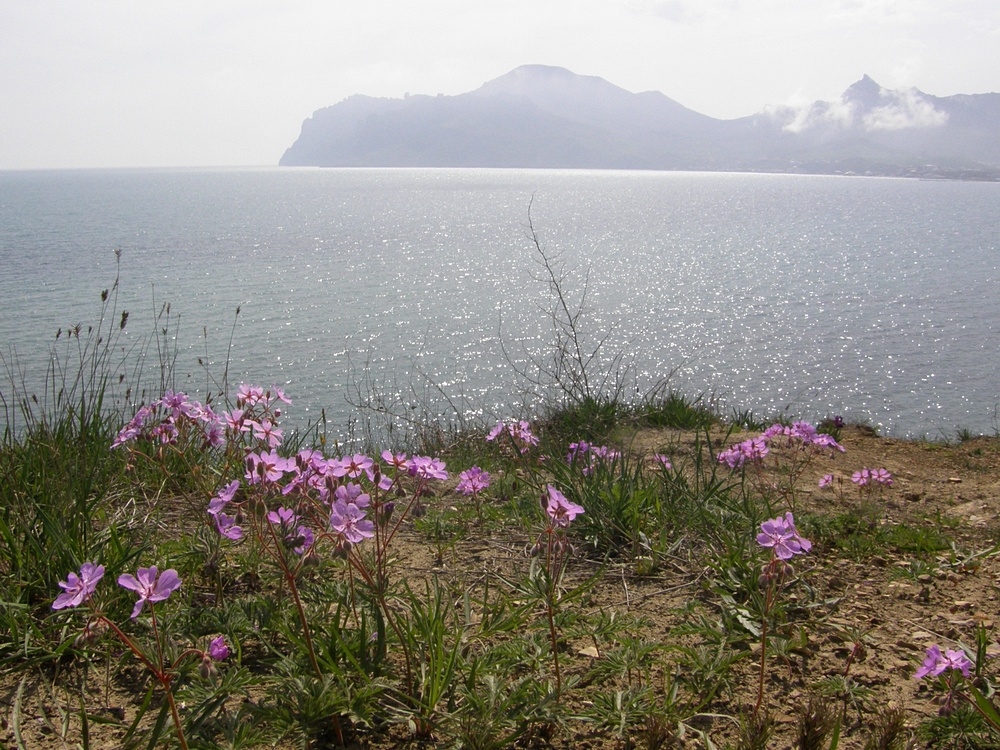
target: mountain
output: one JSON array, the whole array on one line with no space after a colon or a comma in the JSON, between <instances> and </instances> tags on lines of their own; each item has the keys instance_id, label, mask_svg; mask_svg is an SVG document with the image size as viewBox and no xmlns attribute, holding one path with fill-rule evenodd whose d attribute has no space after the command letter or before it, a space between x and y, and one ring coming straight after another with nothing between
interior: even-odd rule
<instances>
[{"instance_id":1,"label":"mountain","mask_svg":"<svg viewBox=\"0 0 1000 750\"><path fill-rule=\"evenodd\" d=\"M563 68L533 65L520 67L470 92L454 96L409 96L398 100L357 95L318 111L303 123L301 135L279 160L282 166L375 167L506 167L762 171L820 173L859 173L1000 179L1000 94L930 96L916 90L888 90L865 75L833 102L818 101L806 107L772 107L749 117L723 121L694 112L659 92L631 93L598 77L577 75Z\"/></svg>"}]
</instances>

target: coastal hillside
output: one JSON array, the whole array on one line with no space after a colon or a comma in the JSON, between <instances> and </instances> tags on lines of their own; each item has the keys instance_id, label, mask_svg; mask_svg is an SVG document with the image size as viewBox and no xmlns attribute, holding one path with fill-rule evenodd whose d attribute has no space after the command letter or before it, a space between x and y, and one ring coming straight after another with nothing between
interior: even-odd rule
<instances>
[{"instance_id":1,"label":"coastal hillside","mask_svg":"<svg viewBox=\"0 0 1000 750\"><path fill-rule=\"evenodd\" d=\"M485 167L753 171L828 174L842 173L977 179L1000 179L1000 93L934 97L915 90L889 90L866 76L846 90L836 102L817 101L806 107L775 106L743 119L720 120L695 112L657 91L631 93L600 78L579 75L562 68L528 64L469 92L454 96L408 95L400 100L353 95L338 104L320 109L304 122L299 137L280 159L281 166L370 167Z\"/></svg>"}]
</instances>

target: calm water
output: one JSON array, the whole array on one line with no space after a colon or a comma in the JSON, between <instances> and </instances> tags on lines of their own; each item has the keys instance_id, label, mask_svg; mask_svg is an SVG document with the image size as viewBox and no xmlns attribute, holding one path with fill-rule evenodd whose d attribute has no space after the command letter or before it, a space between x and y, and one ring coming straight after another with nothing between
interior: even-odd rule
<instances>
[{"instance_id":1,"label":"calm water","mask_svg":"<svg viewBox=\"0 0 1000 750\"><path fill-rule=\"evenodd\" d=\"M672 385L690 394L709 393L724 405L814 419L833 414L871 421L893 434L953 437L957 427L993 433L1000 394L997 354L1000 349L1000 184L741 174L480 170L175 170L0 173L0 344L6 361L17 360L30 383L40 377L57 328L97 319L100 292L115 279L115 249L122 249L120 307L130 310L127 341L138 341L154 329L154 313L167 301L178 320L180 386L197 393L205 384L197 357L219 374L232 331L231 379L283 384L295 401L288 418L303 423L324 408L336 426L348 420L350 385L368 372L381 393L401 393L403 402L439 401L434 383L462 409L502 415L518 394L518 381L499 350L498 330L520 359L544 347L547 297L525 229L529 207L543 246L566 265L566 289L576 298L589 268L588 331L628 351L639 390L673 370Z\"/></svg>"}]
</instances>

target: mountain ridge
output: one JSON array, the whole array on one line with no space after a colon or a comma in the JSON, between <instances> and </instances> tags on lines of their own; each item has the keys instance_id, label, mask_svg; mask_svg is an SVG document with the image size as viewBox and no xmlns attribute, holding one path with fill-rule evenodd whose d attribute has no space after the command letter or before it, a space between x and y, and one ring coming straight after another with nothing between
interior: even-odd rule
<instances>
[{"instance_id":1,"label":"mountain ridge","mask_svg":"<svg viewBox=\"0 0 1000 750\"><path fill-rule=\"evenodd\" d=\"M888 90L866 75L846 89L836 102L816 101L804 107L773 106L746 117L723 121L691 110L658 91L632 93L596 76L582 76L560 67L525 64L472 90L455 96L409 95L399 100L354 94L337 104L320 109L304 121L300 135L280 160L282 166L373 167L506 167L747 171L867 174L1000 180L1000 93L932 97L914 89Z\"/></svg>"}]
</instances>

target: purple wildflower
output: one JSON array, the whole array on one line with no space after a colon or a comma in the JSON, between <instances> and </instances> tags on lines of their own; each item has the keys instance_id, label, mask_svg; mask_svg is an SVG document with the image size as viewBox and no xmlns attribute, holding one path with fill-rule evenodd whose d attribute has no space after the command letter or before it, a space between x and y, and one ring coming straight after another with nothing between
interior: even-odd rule
<instances>
[{"instance_id":1,"label":"purple wildflower","mask_svg":"<svg viewBox=\"0 0 1000 750\"><path fill-rule=\"evenodd\" d=\"M477 466L473 466L468 470L460 473L460 480L456 488L456 491L467 496L472 495L476 495L490 486L491 479L490 474Z\"/></svg>"},{"instance_id":2,"label":"purple wildflower","mask_svg":"<svg viewBox=\"0 0 1000 750\"><path fill-rule=\"evenodd\" d=\"M969 677L973 664L962 651L949 649L943 656L938 645L935 644L927 648L925 658L921 666L914 675L914 679L920 679L926 676L937 676L950 669L961 671L964 677Z\"/></svg>"},{"instance_id":3,"label":"purple wildflower","mask_svg":"<svg viewBox=\"0 0 1000 750\"><path fill-rule=\"evenodd\" d=\"M261 482L276 482L282 478L285 472L294 471L295 463L279 456L274 449L267 453L249 453L245 459L247 470L245 477L250 484L257 484Z\"/></svg>"},{"instance_id":4,"label":"purple wildflower","mask_svg":"<svg viewBox=\"0 0 1000 750\"><path fill-rule=\"evenodd\" d=\"M352 544L357 544L366 539L374 536L374 526L373 522L365 518L365 511L352 504L337 500L333 505L331 512L330 524L332 531L344 540Z\"/></svg>"},{"instance_id":5,"label":"purple wildflower","mask_svg":"<svg viewBox=\"0 0 1000 750\"><path fill-rule=\"evenodd\" d=\"M228 646L226 645L224 636L221 635L211 641L207 654L214 662L221 662L228 658L230 652Z\"/></svg>"},{"instance_id":6,"label":"purple wildflower","mask_svg":"<svg viewBox=\"0 0 1000 750\"><path fill-rule=\"evenodd\" d=\"M180 587L182 582L175 569L168 569L157 577L158 571L156 565L148 568L139 568L136 575L126 574L119 576L118 583L123 587L138 593L140 598L136 603L131 615L131 619L136 619L147 600L151 603L166 600L176 590Z\"/></svg>"},{"instance_id":7,"label":"purple wildflower","mask_svg":"<svg viewBox=\"0 0 1000 750\"><path fill-rule=\"evenodd\" d=\"M334 493L335 500L343 501L346 504L353 504L360 508L367 508L370 504L370 495L363 492L363 488L359 484L350 482L337 487Z\"/></svg>"},{"instance_id":8,"label":"purple wildflower","mask_svg":"<svg viewBox=\"0 0 1000 750\"><path fill-rule=\"evenodd\" d=\"M395 454L388 450L384 450L381 455L382 459L390 466L397 471L407 471L409 467L409 463L407 455L404 453L397 453Z\"/></svg>"},{"instance_id":9,"label":"purple wildflower","mask_svg":"<svg viewBox=\"0 0 1000 750\"><path fill-rule=\"evenodd\" d=\"M68 574L66 582L61 581L57 583L64 591L53 600L52 609L61 609L69 607L76 607L90 598L104 574L105 570L104 565L95 565L89 562L82 565L79 576L75 573Z\"/></svg>"},{"instance_id":10,"label":"purple wildflower","mask_svg":"<svg viewBox=\"0 0 1000 750\"><path fill-rule=\"evenodd\" d=\"M296 524L299 518L293 510L284 507L280 507L275 511L270 511L266 516L268 521L275 525L288 527L289 528Z\"/></svg>"},{"instance_id":11,"label":"purple wildflower","mask_svg":"<svg viewBox=\"0 0 1000 750\"><path fill-rule=\"evenodd\" d=\"M586 509L570 501L557 489L551 485L547 485L547 492L548 498L546 512L550 518L553 526L566 529L576 516L584 513Z\"/></svg>"},{"instance_id":12,"label":"purple wildflower","mask_svg":"<svg viewBox=\"0 0 1000 750\"><path fill-rule=\"evenodd\" d=\"M415 456L411 458L408 472L412 476L430 479L448 480L448 475L445 469L445 463L439 459L426 456Z\"/></svg>"},{"instance_id":13,"label":"purple wildflower","mask_svg":"<svg viewBox=\"0 0 1000 750\"><path fill-rule=\"evenodd\" d=\"M537 446L540 441L538 437L534 435L527 421L521 420L507 425L500 421L486 436L487 441L495 441L502 433L507 432L514 442L520 453L524 454L528 452L532 446Z\"/></svg>"},{"instance_id":14,"label":"purple wildflower","mask_svg":"<svg viewBox=\"0 0 1000 750\"><path fill-rule=\"evenodd\" d=\"M651 463L659 466L663 469L668 470L672 469L672 465L669 456L663 454L655 453L650 458Z\"/></svg>"},{"instance_id":15,"label":"purple wildflower","mask_svg":"<svg viewBox=\"0 0 1000 750\"><path fill-rule=\"evenodd\" d=\"M261 421L249 420L246 423L253 428L253 434L254 438L267 443L269 448L275 448L282 444L283 436L283 431L275 426L270 420L262 419Z\"/></svg>"},{"instance_id":16,"label":"purple wildflower","mask_svg":"<svg viewBox=\"0 0 1000 750\"><path fill-rule=\"evenodd\" d=\"M221 535L235 541L239 541L243 536L242 528L236 524L236 517L230 516L222 512L215 514L217 530Z\"/></svg>"},{"instance_id":17,"label":"purple wildflower","mask_svg":"<svg viewBox=\"0 0 1000 750\"><path fill-rule=\"evenodd\" d=\"M209 504L207 512L211 515L216 516L232 501L240 485L239 480L234 480L221 490L212 499Z\"/></svg>"},{"instance_id":18,"label":"purple wildflower","mask_svg":"<svg viewBox=\"0 0 1000 750\"><path fill-rule=\"evenodd\" d=\"M795 528L793 516L789 511L783 518L779 517L765 521L761 526L761 532L757 536L757 541L761 546L772 549L774 556L782 560L788 560L796 555L808 552L812 546L810 541L800 536Z\"/></svg>"},{"instance_id":19,"label":"purple wildflower","mask_svg":"<svg viewBox=\"0 0 1000 750\"><path fill-rule=\"evenodd\" d=\"M748 462L755 463L762 461L770 451L765 437L759 437L746 440L718 454L719 463L724 463L732 469L740 468Z\"/></svg>"}]
</instances>

